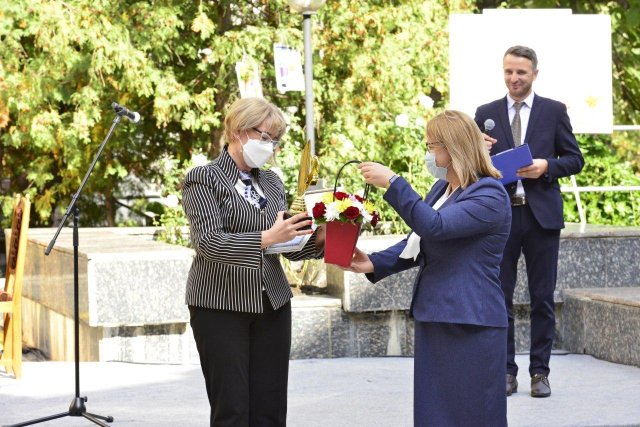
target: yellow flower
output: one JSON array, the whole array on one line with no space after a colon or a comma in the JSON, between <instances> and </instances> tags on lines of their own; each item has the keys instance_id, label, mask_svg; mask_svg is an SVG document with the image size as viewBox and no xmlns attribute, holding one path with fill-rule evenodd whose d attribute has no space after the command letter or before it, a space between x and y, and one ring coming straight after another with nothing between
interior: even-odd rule
<instances>
[{"instance_id":1,"label":"yellow flower","mask_svg":"<svg viewBox=\"0 0 640 427\"><path fill-rule=\"evenodd\" d=\"M344 200L336 202L338 210L341 212L343 212L349 207L353 206L353 202L349 199L344 199Z\"/></svg>"},{"instance_id":2,"label":"yellow flower","mask_svg":"<svg viewBox=\"0 0 640 427\"><path fill-rule=\"evenodd\" d=\"M375 209L375 207L373 203L369 201L365 201L363 204L368 213L372 213Z\"/></svg>"},{"instance_id":3,"label":"yellow flower","mask_svg":"<svg viewBox=\"0 0 640 427\"><path fill-rule=\"evenodd\" d=\"M322 200L325 205L326 205L334 201L334 198L333 193L327 193L323 196Z\"/></svg>"}]
</instances>

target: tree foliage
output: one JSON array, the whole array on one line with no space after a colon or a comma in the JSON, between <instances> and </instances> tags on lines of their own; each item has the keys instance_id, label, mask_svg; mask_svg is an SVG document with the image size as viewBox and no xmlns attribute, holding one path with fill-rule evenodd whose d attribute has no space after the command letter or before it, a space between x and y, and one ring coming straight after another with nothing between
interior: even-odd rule
<instances>
[{"instance_id":1,"label":"tree foliage","mask_svg":"<svg viewBox=\"0 0 640 427\"><path fill-rule=\"evenodd\" d=\"M30 192L35 202L37 224L51 224L55 208L66 206L114 118L109 106L114 100L140 112L144 118L138 126L120 125L105 151L85 191L83 206L104 205L109 226L115 223L116 198L121 197L124 181L127 193L140 193L142 183L161 182L164 172L158 159L174 158L183 163L195 152L203 151L213 158L219 153L222 142L220 118L238 94L234 64L248 56L259 63L265 95L290 113L291 128L282 161L287 176L293 184L297 153L305 134L299 124L304 113L302 93L276 93L273 65L273 42L283 42L302 51L301 16L291 13L284 1L208 2L156 1L121 2L95 1L17 0L0 5L0 87L1 177L10 179L10 191ZM448 14L468 8L464 0L455 0L444 5L437 1L340 1L329 2L315 18L314 45L317 131L324 178L330 182L341 162L349 158L376 159L411 173L420 165L420 133L397 128L393 122L399 113L424 118L417 99L420 94L446 100L447 50L446 26ZM92 223L86 214L83 223Z\"/></svg>"},{"instance_id":2,"label":"tree foliage","mask_svg":"<svg viewBox=\"0 0 640 427\"><path fill-rule=\"evenodd\" d=\"M302 17L290 11L284 0L212 1L143 0L134 2L109 2L105 0L15 0L0 3L0 176L6 193L30 192L37 214L32 216L35 225L52 225L55 213L68 204L114 118L110 105L114 101L140 112L143 118L139 125L121 124L110 141L81 199L82 224L116 224L117 198L141 196L146 185L157 184L167 193L179 195L176 178L195 153L204 153L211 159L218 155L223 144L221 122L228 106L239 96L234 64L246 58L258 63L265 96L284 110L291 124L279 159L289 190L295 189L299 153L304 141L304 95L299 92L277 93L272 44L281 42L303 51ZM448 100L448 17L450 13L472 13L492 3L469 0L372 0L330 0L313 18L315 124L322 176L327 186L332 185L339 166L352 159L380 161L408 178L417 190L425 194L432 181L426 177L422 139L426 120L442 110ZM571 5L576 12L611 13L614 18L614 82L616 117L623 123L637 123L640 82L634 59L638 52L637 6L613 1ZM632 164L624 170L627 176L638 156L637 133L612 139L585 139L590 157L607 152L607 159L627 158ZM346 171L342 184L348 191L356 191L364 185L355 168ZM384 202L379 204L383 217L395 232L404 229L398 217ZM166 210L164 218L176 227L183 224L179 208ZM517 0L514 4L524 7L547 5L545 0ZM592 220L625 222L621 216L608 216ZM590 144L605 144L606 151L591 148ZM432 109L428 104L429 96L436 103ZM373 193L374 202L380 200L380 193ZM612 159L607 165L621 168Z\"/></svg>"}]
</instances>

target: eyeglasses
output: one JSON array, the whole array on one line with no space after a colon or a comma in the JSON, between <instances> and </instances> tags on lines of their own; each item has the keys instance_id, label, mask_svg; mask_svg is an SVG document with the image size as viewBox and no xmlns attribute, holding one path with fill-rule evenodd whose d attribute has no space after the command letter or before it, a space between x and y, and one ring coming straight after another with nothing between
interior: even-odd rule
<instances>
[{"instance_id":1,"label":"eyeglasses","mask_svg":"<svg viewBox=\"0 0 640 427\"><path fill-rule=\"evenodd\" d=\"M425 141L425 145L426 145L429 151L442 147L444 145L440 142L435 142L431 143L427 141Z\"/></svg>"},{"instance_id":2,"label":"eyeglasses","mask_svg":"<svg viewBox=\"0 0 640 427\"><path fill-rule=\"evenodd\" d=\"M272 143L274 149L277 148L281 145L281 141L272 139L270 135L268 133L258 130L260 129L254 128L250 128L254 131L259 134L260 134L260 138L261 142L266 143Z\"/></svg>"}]
</instances>

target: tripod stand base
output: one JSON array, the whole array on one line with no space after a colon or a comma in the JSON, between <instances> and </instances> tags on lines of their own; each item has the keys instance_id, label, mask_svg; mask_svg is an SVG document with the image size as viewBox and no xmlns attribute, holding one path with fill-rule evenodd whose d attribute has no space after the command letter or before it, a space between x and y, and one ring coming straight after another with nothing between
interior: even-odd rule
<instances>
[{"instance_id":1,"label":"tripod stand base","mask_svg":"<svg viewBox=\"0 0 640 427\"><path fill-rule=\"evenodd\" d=\"M110 423L114 420L112 416L102 416L86 412L85 402L87 401L87 397L75 397L72 401L68 412L45 417L17 424L2 426L5 427L22 427L49 421L67 416L78 417L83 417L102 427L109 427L108 425L101 422L100 419Z\"/></svg>"}]
</instances>

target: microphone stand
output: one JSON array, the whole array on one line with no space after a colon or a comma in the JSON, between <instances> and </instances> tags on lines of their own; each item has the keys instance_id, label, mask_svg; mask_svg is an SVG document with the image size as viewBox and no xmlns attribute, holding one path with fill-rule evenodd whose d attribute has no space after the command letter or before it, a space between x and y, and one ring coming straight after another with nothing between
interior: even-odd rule
<instances>
[{"instance_id":1,"label":"microphone stand","mask_svg":"<svg viewBox=\"0 0 640 427\"><path fill-rule=\"evenodd\" d=\"M75 396L67 412L57 414L16 424L3 426L4 427L21 427L44 422L68 416L75 417L83 417L102 427L110 427L99 420L110 422L114 420L112 416L105 416L88 413L86 409L85 403L88 399L86 396L80 397L79 342L79 279L78 256L79 239L78 228L78 221L80 209L76 205L79 197L106 144L114 129L120 121L122 116L126 114L126 111L120 110L116 110L116 116L108 133L97 153L77 192L75 193L57 230L49 245L45 251L45 255L49 255L63 227L66 223L70 214L73 212L73 236L74 258L74 324L75 328L74 332L75 344Z\"/></svg>"}]
</instances>

